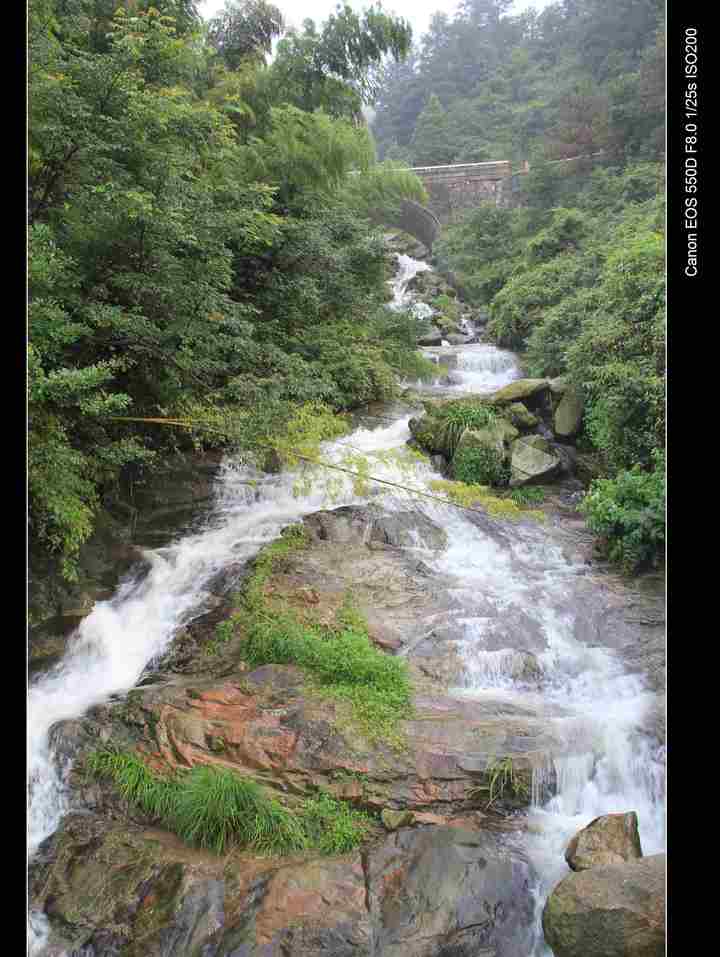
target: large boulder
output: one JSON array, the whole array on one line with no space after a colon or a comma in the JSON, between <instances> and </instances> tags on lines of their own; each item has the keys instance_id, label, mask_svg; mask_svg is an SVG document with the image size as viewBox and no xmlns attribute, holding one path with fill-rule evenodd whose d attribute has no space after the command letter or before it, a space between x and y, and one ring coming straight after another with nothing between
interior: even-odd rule
<instances>
[{"instance_id":1,"label":"large boulder","mask_svg":"<svg viewBox=\"0 0 720 957\"><path fill-rule=\"evenodd\" d=\"M584 402L582 396L576 389L568 388L564 393L554 413L553 420L553 428L556 436L560 438L572 438L579 433L582 423L584 408Z\"/></svg>"},{"instance_id":2,"label":"large boulder","mask_svg":"<svg viewBox=\"0 0 720 957\"><path fill-rule=\"evenodd\" d=\"M529 441L525 438L519 438L513 442L511 452L511 468L510 487L516 487L551 479L560 471L562 463L559 457L537 446L539 443L531 440L541 438L536 436Z\"/></svg>"},{"instance_id":3,"label":"large boulder","mask_svg":"<svg viewBox=\"0 0 720 957\"><path fill-rule=\"evenodd\" d=\"M528 379L515 380L494 393L490 398L493 404L499 405L520 402L527 404L528 400L533 400L537 402L540 397L546 395L549 391L549 379Z\"/></svg>"},{"instance_id":4,"label":"large boulder","mask_svg":"<svg viewBox=\"0 0 720 957\"><path fill-rule=\"evenodd\" d=\"M576 834L566 849L565 858L572 871L582 871L597 866L620 863L641 858L642 854L637 815L633 812L601 815Z\"/></svg>"},{"instance_id":5,"label":"large boulder","mask_svg":"<svg viewBox=\"0 0 720 957\"><path fill-rule=\"evenodd\" d=\"M665 957L665 854L659 854L625 863L594 867L590 870L572 873L562 880L550 895L544 909L542 921L545 938L556 957Z\"/></svg>"}]
</instances>

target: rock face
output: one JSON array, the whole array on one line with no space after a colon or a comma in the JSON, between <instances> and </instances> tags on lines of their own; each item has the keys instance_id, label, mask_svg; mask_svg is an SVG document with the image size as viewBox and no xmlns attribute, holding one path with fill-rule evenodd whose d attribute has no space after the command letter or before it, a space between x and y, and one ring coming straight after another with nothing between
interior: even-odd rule
<instances>
[{"instance_id":1,"label":"rock face","mask_svg":"<svg viewBox=\"0 0 720 957\"><path fill-rule=\"evenodd\" d=\"M159 830L138 827L106 828L101 820L76 815L69 818L55 848L55 862L43 871L48 913L62 920L64 951L101 957L174 957L194 955L205 957L426 957L472 957L486 953L504 957L525 953L533 918L530 866L494 834L456 827L402 828L367 850L332 859L303 856L281 860L232 853L221 859L187 847ZM84 866L75 866L80 855Z\"/></svg>"},{"instance_id":2,"label":"rock face","mask_svg":"<svg viewBox=\"0 0 720 957\"><path fill-rule=\"evenodd\" d=\"M368 862L369 909L373 924L375 953L384 957L473 957L485 954L508 957L529 953L532 910L529 883L531 876L529 865L491 833L440 827L398 831L370 854Z\"/></svg>"},{"instance_id":3,"label":"rock face","mask_svg":"<svg viewBox=\"0 0 720 957\"><path fill-rule=\"evenodd\" d=\"M578 391L569 387L564 393L555 411L553 419L553 428L557 438L571 438L578 434L581 429L584 409L584 403L582 397Z\"/></svg>"},{"instance_id":4,"label":"rock face","mask_svg":"<svg viewBox=\"0 0 720 957\"><path fill-rule=\"evenodd\" d=\"M545 906L542 921L546 940L556 957L665 957L665 854L659 854L625 863L594 867L590 870L570 874L554 889Z\"/></svg>"},{"instance_id":5,"label":"rock face","mask_svg":"<svg viewBox=\"0 0 720 957\"><path fill-rule=\"evenodd\" d=\"M549 449L548 443L539 436L533 436L529 442L527 438L519 438L512 444L510 487L517 487L552 478L561 470L562 462L557 456L550 454L538 445L543 443Z\"/></svg>"},{"instance_id":6,"label":"rock face","mask_svg":"<svg viewBox=\"0 0 720 957\"><path fill-rule=\"evenodd\" d=\"M577 833L568 846L565 854L565 858L572 871L584 871L596 866L621 863L642 857L637 815L634 811L623 814L612 814L599 817Z\"/></svg>"}]
</instances>

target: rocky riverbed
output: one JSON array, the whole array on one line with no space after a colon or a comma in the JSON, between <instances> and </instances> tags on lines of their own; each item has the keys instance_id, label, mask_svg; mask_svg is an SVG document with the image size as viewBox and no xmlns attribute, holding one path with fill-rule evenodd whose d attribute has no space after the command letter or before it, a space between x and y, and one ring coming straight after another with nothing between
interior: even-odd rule
<instances>
[{"instance_id":1,"label":"rocky riverbed","mask_svg":"<svg viewBox=\"0 0 720 957\"><path fill-rule=\"evenodd\" d=\"M444 449L436 462L406 454L436 414L412 397L407 404L369 410L351 435L327 448L328 459L340 464L359 450L368 458L370 474L418 490L421 496L378 485L359 490L348 481L335 489L332 503L321 481L293 496L294 476L257 474L229 463L217 468L205 518L174 542L142 540L143 552L113 597L100 599L75 633L56 638L59 660L48 658L31 687L34 824L30 885L35 953L51 957L202 955L206 957L471 957L526 957L546 953L540 917L549 892L569 872L564 853L574 834L600 814L637 811L644 855L663 850L664 662L662 581L648 577L630 584L599 562L575 506L582 483L571 463L551 472L542 505L504 515L484 507L460 508L431 487L452 466ZM237 848L220 857L188 846L121 800L111 784L85 776L82 756L108 743L135 751L158 770L213 765L252 776L289 805L320 788L372 814L374 825L360 850L338 857L258 857ZM349 592L377 647L408 660L414 691L414 715L403 724L401 742L368 742L339 703L317 695L299 668L287 665L247 666L241 636L218 645L215 628L232 613L257 549L300 520L308 545L289 556L265 583L265 594L319 621L330 619ZM502 449L512 463L512 442L551 424L565 393L545 384L516 395L523 374L516 362L499 364L492 347L479 342L454 346L460 381L429 393L446 399L465 389L485 397L510 387L505 408L525 400L515 419L517 434ZM488 801L489 776L500 766L511 767L517 786ZM572 447L572 432L549 440Z\"/></svg>"}]
</instances>

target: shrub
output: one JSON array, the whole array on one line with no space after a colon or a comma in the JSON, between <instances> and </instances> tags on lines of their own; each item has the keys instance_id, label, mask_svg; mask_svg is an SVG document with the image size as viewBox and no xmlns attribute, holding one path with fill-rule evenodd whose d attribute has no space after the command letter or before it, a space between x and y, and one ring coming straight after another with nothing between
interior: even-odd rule
<instances>
[{"instance_id":1,"label":"shrub","mask_svg":"<svg viewBox=\"0 0 720 957\"><path fill-rule=\"evenodd\" d=\"M507 485L510 475L510 468L505 456L497 449L488 445L463 445L455 454L452 462L453 474L456 479L469 485L475 484L499 487Z\"/></svg>"},{"instance_id":2,"label":"shrub","mask_svg":"<svg viewBox=\"0 0 720 957\"><path fill-rule=\"evenodd\" d=\"M665 538L665 491L664 452L655 452L655 469L649 473L638 466L621 472L613 479L595 479L579 508L587 517L590 529L606 540L608 557L630 573L649 563L657 564L663 558Z\"/></svg>"}]
</instances>

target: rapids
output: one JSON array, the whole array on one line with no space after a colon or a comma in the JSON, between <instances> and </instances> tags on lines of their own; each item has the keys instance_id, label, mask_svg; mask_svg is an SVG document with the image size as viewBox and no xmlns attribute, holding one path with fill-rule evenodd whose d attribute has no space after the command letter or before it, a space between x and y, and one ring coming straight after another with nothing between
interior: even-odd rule
<instances>
[{"instance_id":1,"label":"rapids","mask_svg":"<svg viewBox=\"0 0 720 957\"><path fill-rule=\"evenodd\" d=\"M412 504L445 529L450 546L441 554L425 558L428 567L455 580L452 627L462 638L463 682L453 693L504 700L542 717L552 729L558 748L538 761L534 775L532 807L519 840L541 876L535 891L537 923L534 957L548 955L539 922L546 895L567 870L562 853L571 835L601 813L636 810L645 855L664 849L664 752L642 724L654 696L638 674L630 674L615 650L588 644L601 598L586 565L568 559L552 528L529 523L476 523L461 509L415 497ZM226 459L219 474L212 513L205 527L163 548L144 551L150 570L141 577L128 576L110 600L98 602L74 634L60 663L31 682L28 701L29 855L55 830L70 806L66 785L67 769L53 747L53 727L61 720L76 718L109 696L127 693L168 646L174 635L198 614L213 576L230 563L250 559L286 525L328 505L326 474L317 470L269 476ZM369 456L372 475L426 491L436 474L423 462L406 463L382 453L401 451L410 437L407 411L388 422L360 425L350 436L325 445L325 459L338 464L359 453ZM453 390L487 394L521 375L516 357L491 345L480 343L425 352L457 357ZM394 307L407 308L413 304L406 284L428 265L401 255L394 285ZM31 914L28 932L31 953L37 957L47 951L48 924L43 914ZM333 506L367 502L341 472L333 475ZM408 509L408 494L380 492L386 510ZM528 683L517 663L530 652L539 667L534 681Z\"/></svg>"}]
</instances>

